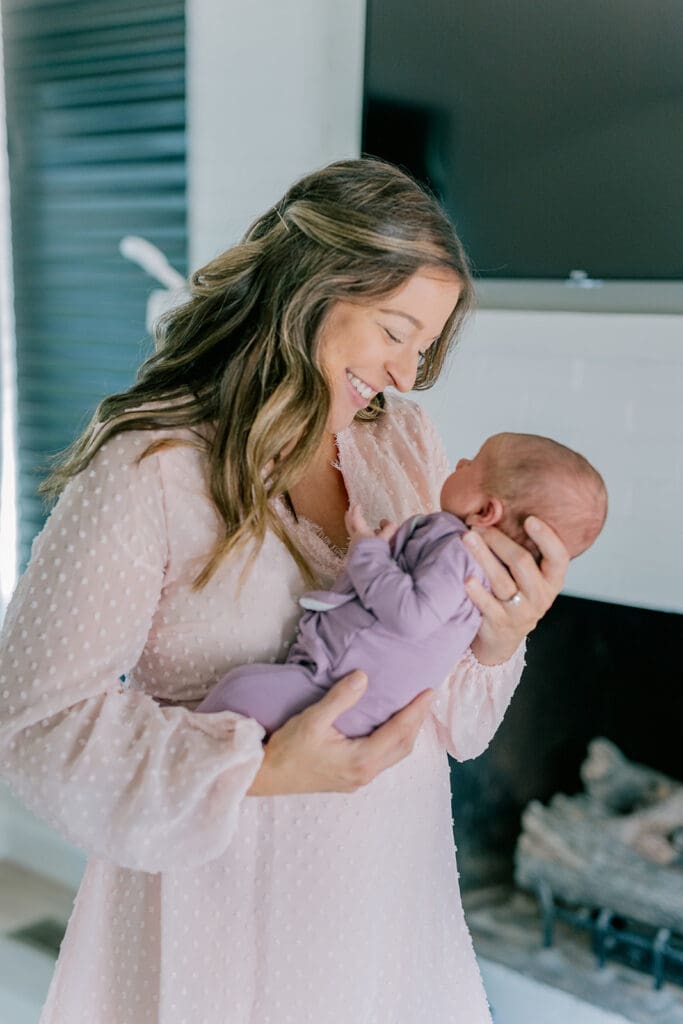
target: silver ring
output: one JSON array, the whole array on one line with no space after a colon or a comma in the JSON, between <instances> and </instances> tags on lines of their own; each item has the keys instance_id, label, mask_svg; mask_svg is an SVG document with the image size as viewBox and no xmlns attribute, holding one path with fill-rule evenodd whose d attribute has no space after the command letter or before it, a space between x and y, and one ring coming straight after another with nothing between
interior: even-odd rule
<instances>
[{"instance_id":1,"label":"silver ring","mask_svg":"<svg viewBox=\"0 0 683 1024\"><path fill-rule=\"evenodd\" d=\"M516 606L520 604L522 600L522 596L520 592L516 591L509 599L507 599L505 603L508 603Z\"/></svg>"}]
</instances>

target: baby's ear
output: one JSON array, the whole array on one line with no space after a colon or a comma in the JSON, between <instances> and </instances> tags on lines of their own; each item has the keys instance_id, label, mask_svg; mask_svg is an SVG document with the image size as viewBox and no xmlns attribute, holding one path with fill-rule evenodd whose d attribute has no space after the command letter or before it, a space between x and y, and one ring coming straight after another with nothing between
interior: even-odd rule
<instances>
[{"instance_id":1,"label":"baby's ear","mask_svg":"<svg viewBox=\"0 0 683 1024\"><path fill-rule=\"evenodd\" d=\"M487 498L478 512L468 515L465 521L467 525L484 527L493 526L499 523L503 515L503 506L501 501L495 497Z\"/></svg>"}]
</instances>

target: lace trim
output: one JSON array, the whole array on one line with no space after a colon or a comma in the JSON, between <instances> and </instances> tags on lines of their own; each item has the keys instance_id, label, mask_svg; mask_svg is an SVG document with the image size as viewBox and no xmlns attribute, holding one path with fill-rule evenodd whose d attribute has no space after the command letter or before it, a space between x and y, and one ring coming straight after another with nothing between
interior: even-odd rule
<instances>
[{"instance_id":1,"label":"lace trim","mask_svg":"<svg viewBox=\"0 0 683 1024\"><path fill-rule=\"evenodd\" d=\"M419 500L402 460L398 459L396 466L386 465L387 477L382 487L377 487L377 472L386 459L386 445L377 435L378 426L383 426L383 420L370 423L352 422L347 428L335 435L337 456L332 465L342 474L350 502L359 502L371 526L385 516L400 522L419 511L424 511L424 502ZM321 578L321 587L329 586L342 569L347 552L336 546L319 526L304 516L295 517L282 498L278 496L274 504L292 537L300 546ZM395 399L392 395L386 410L387 424L393 429L404 420L407 414L414 415L414 404ZM376 467L374 471L368 471L368 460Z\"/></svg>"},{"instance_id":2,"label":"lace trim","mask_svg":"<svg viewBox=\"0 0 683 1024\"><path fill-rule=\"evenodd\" d=\"M306 555L319 579L319 587L323 589L331 584L341 570L345 554L333 545L325 535L321 528L302 515L296 520L280 496L273 503L277 513L284 522L288 531L295 542Z\"/></svg>"},{"instance_id":3,"label":"lace trim","mask_svg":"<svg viewBox=\"0 0 683 1024\"><path fill-rule=\"evenodd\" d=\"M299 523L306 528L310 529L316 536L328 549L330 553L337 562L342 563L346 557L347 549L343 550L335 545L327 536L321 527L311 521L302 515L299 519Z\"/></svg>"}]
</instances>

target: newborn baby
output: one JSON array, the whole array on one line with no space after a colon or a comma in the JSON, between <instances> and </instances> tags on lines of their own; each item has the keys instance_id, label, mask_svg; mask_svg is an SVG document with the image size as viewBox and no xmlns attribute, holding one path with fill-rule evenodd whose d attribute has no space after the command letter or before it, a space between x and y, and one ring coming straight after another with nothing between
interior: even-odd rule
<instances>
[{"instance_id":1,"label":"newborn baby","mask_svg":"<svg viewBox=\"0 0 683 1024\"><path fill-rule=\"evenodd\" d=\"M608 500L601 476L581 455L552 440L534 435L502 433L488 439L473 459L461 459L443 485L440 498L441 512L414 516L399 526L370 531L357 505L347 512L346 521L351 540L344 569L329 591L308 592L298 602L306 609L285 664L247 664L232 670L215 685L196 710L200 712L234 711L258 720L269 733L283 725L286 720L320 698L337 679L358 668L368 675L367 689L359 701L337 718L334 726L350 738L367 735L427 687L438 687L455 667L478 631L481 614L465 592L464 581L475 575L488 587L483 571L460 540L470 526L496 526L539 558L540 554L522 526L528 515L538 516L556 531L574 558L589 547L603 528Z\"/></svg>"}]
</instances>

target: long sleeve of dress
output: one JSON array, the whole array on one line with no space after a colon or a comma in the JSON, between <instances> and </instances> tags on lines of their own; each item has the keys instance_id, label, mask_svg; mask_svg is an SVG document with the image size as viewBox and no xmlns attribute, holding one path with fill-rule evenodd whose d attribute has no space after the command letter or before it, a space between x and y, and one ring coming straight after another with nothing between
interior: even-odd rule
<instances>
[{"instance_id":1,"label":"long sleeve of dress","mask_svg":"<svg viewBox=\"0 0 683 1024\"><path fill-rule=\"evenodd\" d=\"M475 758L487 748L502 721L520 679L524 663L525 645L523 641L511 659L501 665L493 666L482 666L469 648L452 674L437 691L431 710L439 739L452 757L459 761Z\"/></svg>"},{"instance_id":2,"label":"long sleeve of dress","mask_svg":"<svg viewBox=\"0 0 683 1024\"><path fill-rule=\"evenodd\" d=\"M475 758L487 748L502 721L522 674L526 644L523 640L514 655L501 665L487 666L480 664L470 648L438 691L432 705L431 713L436 725L437 735L450 755L459 761ZM449 464L442 440L429 416L420 408L419 413L420 427L419 432L420 442L423 446L422 463L428 475L428 484L433 508L437 508L442 484L449 471Z\"/></svg>"},{"instance_id":3,"label":"long sleeve of dress","mask_svg":"<svg viewBox=\"0 0 683 1024\"><path fill-rule=\"evenodd\" d=\"M240 804L262 762L264 730L258 723L231 712L199 716L182 707L160 707L150 694L124 689L120 679L134 668L144 648L164 583L167 547L163 486L158 454L135 462L151 439L148 434L132 432L115 437L100 450L87 469L69 482L32 549L32 558L10 604L0 644L0 772L23 802L77 847L122 866L150 872L205 863L225 851L237 827Z\"/></svg>"}]
</instances>

